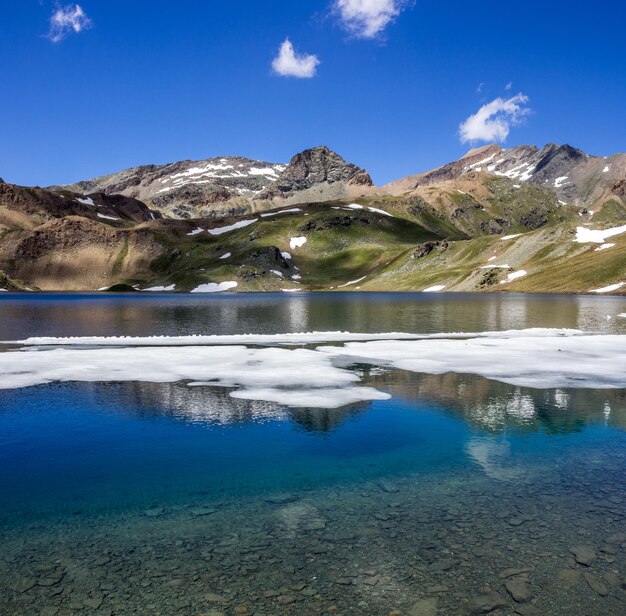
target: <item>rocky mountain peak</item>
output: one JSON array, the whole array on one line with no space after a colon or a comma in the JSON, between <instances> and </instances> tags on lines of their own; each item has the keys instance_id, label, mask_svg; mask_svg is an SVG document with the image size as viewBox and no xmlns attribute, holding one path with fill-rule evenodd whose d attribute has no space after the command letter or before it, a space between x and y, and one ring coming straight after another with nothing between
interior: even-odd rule
<instances>
[{"instance_id":1,"label":"rocky mountain peak","mask_svg":"<svg viewBox=\"0 0 626 616\"><path fill-rule=\"evenodd\" d=\"M259 198L269 198L288 195L297 191L306 190L320 184L333 184L339 182L359 186L373 186L373 181L365 170L351 163L346 162L342 157L325 146L319 146L300 152L294 156L287 167L280 176Z\"/></svg>"}]
</instances>

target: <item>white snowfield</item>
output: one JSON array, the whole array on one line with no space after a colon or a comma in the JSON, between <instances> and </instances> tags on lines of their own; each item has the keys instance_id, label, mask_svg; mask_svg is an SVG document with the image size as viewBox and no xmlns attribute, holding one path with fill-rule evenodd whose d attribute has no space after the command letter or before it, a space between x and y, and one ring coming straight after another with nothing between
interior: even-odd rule
<instances>
[{"instance_id":1,"label":"white snowfield","mask_svg":"<svg viewBox=\"0 0 626 616\"><path fill-rule=\"evenodd\" d=\"M219 283L208 283L202 284L190 291L192 293L210 293L226 291L233 288L237 287L238 283L235 281L226 281Z\"/></svg>"},{"instance_id":2,"label":"white snowfield","mask_svg":"<svg viewBox=\"0 0 626 616\"><path fill-rule=\"evenodd\" d=\"M194 236L201 233L205 231L203 228L198 227L185 235L190 236Z\"/></svg>"},{"instance_id":3,"label":"white snowfield","mask_svg":"<svg viewBox=\"0 0 626 616\"><path fill-rule=\"evenodd\" d=\"M166 346L181 338L138 338L30 339L28 344L37 346L0 354L0 388L7 389L31 386L44 383L73 381L86 382L138 381L161 382L191 381L194 386L233 388L231 397L267 401L290 406L334 408L358 401L389 399L389 394L358 384L360 378L353 369L355 363L433 374L450 372L475 374L514 385L538 388L575 387L626 388L626 336L585 334L575 330L539 329L471 334L436 334L418 339L401 339L415 334L373 334L319 333L236 336L182 337L194 339L245 340L249 344L309 343L313 341L345 342L344 346L319 346L314 349L277 347L253 348L242 345L197 344L193 346ZM150 341L155 345L131 346L131 340ZM42 344L60 344L68 346L43 349ZM96 349L74 345L99 344Z\"/></svg>"},{"instance_id":4,"label":"white snowfield","mask_svg":"<svg viewBox=\"0 0 626 616\"><path fill-rule=\"evenodd\" d=\"M175 291L175 286L177 285L174 284L167 286L155 286L147 288L142 289L138 289L142 291L156 292L160 292Z\"/></svg>"},{"instance_id":5,"label":"white snowfield","mask_svg":"<svg viewBox=\"0 0 626 616\"><path fill-rule=\"evenodd\" d=\"M625 233L626 233L626 225L625 225L603 230L594 230L581 226L577 227L575 241L579 243L593 243L604 244L608 238Z\"/></svg>"},{"instance_id":6,"label":"white snowfield","mask_svg":"<svg viewBox=\"0 0 626 616\"><path fill-rule=\"evenodd\" d=\"M279 211L259 214L261 215L260 216L264 218L269 217L273 217L278 215L285 214L301 212L301 208L291 208L289 209L284 209Z\"/></svg>"},{"instance_id":7,"label":"white snowfield","mask_svg":"<svg viewBox=\"0 0 626 616\"><path fill-rule=\"evenodd\" d=\"M228 252L219 257L219 260L222 260L227 259L232 256L232 253Z\"/></svg>"},{"instance_id":8,"label":"white snowfield","mask_svg":"<svg viewBox=\"0 0 626 616\"><path fill-rule=\"evenodd\" d=\"M97 213L97 217L103 219L118 221L121 220L119 217L117 217L106 215L99 213Z\"/></svg>"},{"instance_id":9,"label":"white snowfield","mask_svg":"<svg viewBox=\"0 0 626 616\"><path fill-rule=\"evenodd\" d=\"M518 270L507 275L507 280L503 281L501 281L501 284L503 284L514 280L524 276L527 275L527 271L523 270Z\"/></svg>"},{"instance_id":10,"label":"white snowfield","mask_svg":"<svg viewBox=\"0 0 626 616\"><path fill-rule=\"evenodd\" d=\"M307 238L303 236L301 237L294 237L290 238L290 247L291 249L295 249L301 247L306 243L307 239Z\"/></svg>"},{"instance_id":11,"label":"white snowfield","mask_svg":"<svg viewBox=\"0 0 626 616\"><path fill-rule=\"evenodd\" d=\"M349 281L343 284L337 286L337 288L342 288L356 284L364 280L367 276L364 276L360 278L355 280Z\"/></svg>"},{"instance_id":12,"label":"white snowfield","mask_svg":"<svg viewBox=\"0 0 626 616\"><path fill-rule=\"evenodd\" d=\"M424 293L436 292L443 291L441 290L445 289L445 285L434 285L423 290Z\"/></svg>"},{"instance_id":13,"label":"white snowfield","mask_svg":"<svg viewBox=\"0 0 626 616\"><path fill-rule=\"evenodd\" d=\"M504 236L503 236L499 239L504 240L508 240L516 238L521 236L523 234L519 233L517 234L512 234Z\"/></svg>"},{"instance_id":14,"label":"white snowfield","mask_svg":"<svg viewBox=\"0 0 626 616\"><path fill-rule=\"evenodd\" d=\"M91 197L81 198L79 197L78 199L77 197L77 201L82 204L91 206L95 206L95 204Z\"/></svg>"},{"instance_id":15,"label":"white snowfield","mask_svg":"<svg viewBox=\"0 0 626 616\"><path fill-rule=\"evenodd\" d=\"M231 225L209 229L206 230L212 235L220 235L237 229L246 227L258 221L255 217L255 219L239 221Z\"/></svg>"},{"instance_id":16,"label":"white snowfield","mask_svg":"<svg viewBox=\"0 0 626 616\"><path fill-rule=\"evenodd\" d=\"M616 290L620 289L626 283L622 282L619 282L608 286L596 289L592 289L588 292L600 294L605 293L609 293Z\"/></svg>"},{"instance_id":17,"label":"white snowfield","mask_svg":"<svg viewBox=\"0 0 626 616\"><path fill-rule=\"evenodd\" d=\"M381 209L374 207L370 207L368 206L367 210L377 213L390 217L395 217L391 214Z\"/></svg>"},{"instance_id":18,"label":"white snowfield","mask_svg":"<svg viewBox=\"0 0 626 616\"><path fill-rule=\"evenodd\" d=\"M235 180L239 179L244 180L251 177L259 177L263 179L263 188L267 187L272 182L276 180L285 169L286 165L280 164L264 167L251 167L247 169L245 164L241 163L236 165L229 163L228 159L219 159L216 163L215 159L200 166L193 166L182 172L166 176L160 179L160 183L164 186L156 193L163 193L190 184L209 184L221 179ZM235 188L242 194L253 194L253 191L240 188Z\"/></svg>"}]
</instances>

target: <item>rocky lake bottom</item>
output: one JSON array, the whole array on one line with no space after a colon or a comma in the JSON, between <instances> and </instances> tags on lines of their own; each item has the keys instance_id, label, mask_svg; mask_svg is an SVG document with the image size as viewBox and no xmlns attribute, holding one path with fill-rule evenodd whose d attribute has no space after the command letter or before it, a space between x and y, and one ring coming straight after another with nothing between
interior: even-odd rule
<instances>
[{"instance_id":1,"label":"rocky lake bottom","mask_svg":"<svg viewBox=\"0 0 626 616\"><path fill-rule=\"evenodd\" d=\"M462 298L412 306L403 299L332 300L336 314L345 309L350 316L332 322L345 331L380 331L376 313L390 314L389 331L401 331L399 320L419 309L425 318L404 330L425 332L460 331L458 323L473 319L471 331L488 330L479 320L506 314L495 326L498 330L562 326L611 334L603 346L585 338L520 338L511 348L525 357L532 352L556 381L566 373L573 386L528 386L491 376L502 356L471 355L466 372L422 373L417 364L390 365L394 350L439 349L457 362L456 348L471 348L469 341L411 342L399 347L387 341L345 344L355 355L336 364L307 344L293 357L261 346L251 352L178 348L176 370L199 370L211 356L247 372L246 381L190 384L191 375L177 380L168 373L167 349L146 349L133 356L102 347L94 378L91 352L102 340L54 351L59 341L5 344L32 336L229 334L248 330L259 310L294 315L288 332L329 330L315 298L246 299L186 305L184 298L128 306L128 300L96 300L98 304L49 300L42 304L0 303L0 315L6 328L0 348L0 616L171 616L310 616L321 614L380 616L444 616L494 614L501 616L621 616L626 613L626 389L614 386L623 378L621 337L626 321L604 319L607 305L616 313L623 304L546 298L544 311L532 306L536 299ZM121 357L125 369L159 355L148 376L125 380L114 373ZM308 396L294 396L298 371L321 396L328 408L311 406ZM292 357L305 358L293 367L287 388L273 373ZM541 348L550 340L563 359L560 369ZM475 344L497 351L502 341L491 336ZM353 402L332 405L332 396L356 392ZM532 380L545 371L526 364L522 377ZM256 333L273 334L278 328L271 324ZM271 401L279 393L294 403ZM375 394L358 398L361 387ZM266 388L267 373L278 382ZM240 387L248 398L233 397ZM368 348L368 363L358 355ZM512 361L511 374L522 365Z\"/></svg>"}]
</instances>

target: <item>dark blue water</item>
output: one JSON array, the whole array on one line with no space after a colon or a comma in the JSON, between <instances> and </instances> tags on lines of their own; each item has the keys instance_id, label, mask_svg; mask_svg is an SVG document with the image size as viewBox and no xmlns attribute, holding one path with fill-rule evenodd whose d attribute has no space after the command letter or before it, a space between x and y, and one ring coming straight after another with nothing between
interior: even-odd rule
<instances>
[{"instance_id":1,"label":"dark blue water","mask_svg":"<svg viewBox=\"0 0 626 616\"><path fill-rule=\"evenodd\" d=\"M626 573L626 537L613 537L626 529L626 390L535 390L509 386L470 375L422 375L391 371L366 375L364 382L393 395L389 401L357 404L335 409L290 409L272 403L234 400L225 388L189 388L183 383L60 383L0 392L0 537L5 548L0 558L0 614L81 613L229 614L242 605L251 613L343 613L386 614L395 609L407 614L419 600L436 600L440 614L466 614L469 602L489 586L513 606L518 604L498 574L509 566L526 567L532 605L543 614L625 614L625 592L610 572ZM34 335L79 335L268 332L340 329L352 331L469 331L544 326L623 332L626 319L605 318L626 310L620 298L449 295L442 300L408 296L351 294L347 296L244 296L236 299L43 297L0 299L1 339L19 339ZM588 543L597 553L589 568L573 560L571 546ZM582 574L592 574L607 588L599 594ZM580 580L567 588L561 578L565 568ZM220 595L220 601L207 600L207 592Z\"/></svg>"}]
</instances>

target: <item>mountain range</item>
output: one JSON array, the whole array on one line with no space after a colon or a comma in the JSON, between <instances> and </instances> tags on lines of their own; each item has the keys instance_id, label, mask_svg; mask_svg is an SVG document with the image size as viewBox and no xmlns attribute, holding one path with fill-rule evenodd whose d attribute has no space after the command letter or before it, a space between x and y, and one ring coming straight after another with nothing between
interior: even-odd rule
<instances>
[{"instance_id":1,"label":"mountain range","mask_svg":"<svg viewBox=\"0 0 626 616\"><path fill-rule=\"evenodd\" d=\"M473 150L451 163L377 187L368 172L323 146L299 152L287 163L273 163L232 156L159 165L145 165L65 186L26 187L0 182L0 290L159 290L176 291L347 290L450 291L503 290L553 292L626 292L626 153L598 158L568 145L549 144L544 147L487 145Z\"/></svg>"}]
</instances>

